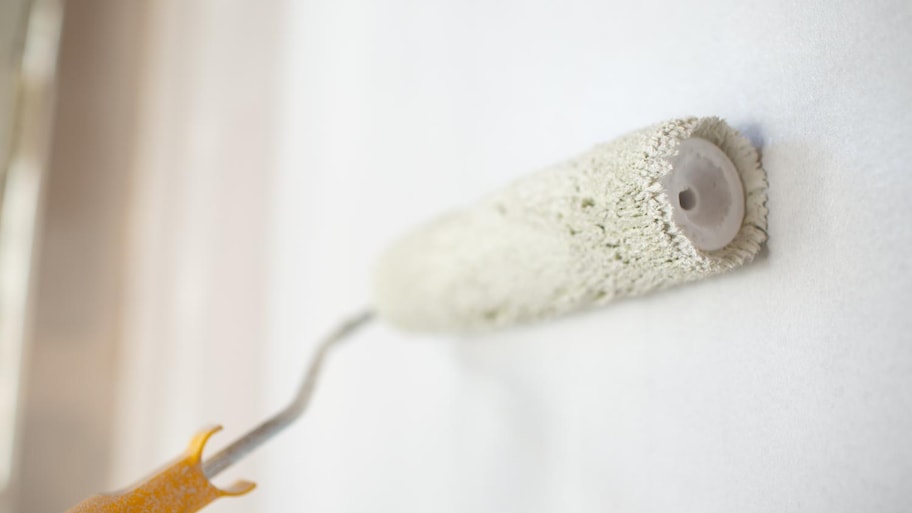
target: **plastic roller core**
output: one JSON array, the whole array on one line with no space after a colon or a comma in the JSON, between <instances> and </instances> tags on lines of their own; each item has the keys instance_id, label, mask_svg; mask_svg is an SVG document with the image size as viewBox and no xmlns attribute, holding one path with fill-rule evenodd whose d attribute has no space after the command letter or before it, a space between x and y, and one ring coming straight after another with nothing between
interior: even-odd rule
<instances>
[{"instance_id":1,"label":"plastic roller core","mask_svg":"<svg viewBox=\"0 0 912 513\"><path fill-rule=\"evenodd\" d=\"M671 159L672 170L662 182L673 208L673 219L680 229L697 248L704 251L718 250L729 244L739 232L744 216L744 197L743 186L738 171L731 160L719 147L705 139L695 137L680 142L679 153Z\"/></svg>"}]
</instances>

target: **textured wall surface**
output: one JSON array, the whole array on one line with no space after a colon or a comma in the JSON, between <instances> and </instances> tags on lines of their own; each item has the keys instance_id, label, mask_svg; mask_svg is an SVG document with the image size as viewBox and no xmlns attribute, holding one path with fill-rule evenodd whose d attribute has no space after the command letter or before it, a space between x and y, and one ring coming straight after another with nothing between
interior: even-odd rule
<instances>
[{"instance_id":1,"label":"textured wall surface","mask_svg":"<svg viewBox=\"0 0 912 513\"><path fill-rule=\"evenodd\" d=\"M912 59L912 7L906 0L761 2L643 0L639 2L374 2L326 0L299 4L287 18L284 149L275 188L277 194L271 294L276 314L268 355L269 403L276 406L288 397L313 339L364 300L371 262L396 235L443 209L466 203L521 175L642 125L680 115L721 115L760 145L769 179L769 243L757 262L737 272L562 320L470 340L405 336L379 325L343 348L331 363L309 418L268 449L269 468L257 492L273 511L573 511L798 512L908 511L912 506L912 263L912 176Z\"/></svg>"}]
</instances>

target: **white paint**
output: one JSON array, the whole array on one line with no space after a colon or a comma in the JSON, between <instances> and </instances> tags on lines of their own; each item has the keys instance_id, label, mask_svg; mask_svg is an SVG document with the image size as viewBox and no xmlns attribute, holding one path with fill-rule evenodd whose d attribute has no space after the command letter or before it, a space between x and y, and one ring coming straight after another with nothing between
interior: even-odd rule
<instances>
[{"instance_id":1,"label":"white paint","mask_svg":"<svg viewBox=\"0 0 912 513\"><path fill-rule=\"evenodd\" d=\"M371 261L395 236L441 210L470 201L517 177L637 127L679 115L721 115L761 146L770 182L770 238L765 256L739 272L563 320L473 340L408 337L381 326L367 331L331 359L308 418L266 449L269 467L257 492L273 511L730 511L904 511L912 507L912 327L907 311L912 298L910 177L912 117L912 9L905 0L762 2L644 0L640 2L376 2L326 0L294 4L287 18L284 152L278 177L272 294L275 315L267 365L271 405L288 399L315 338L364 299Z\"/></svg>"}]
</instances>

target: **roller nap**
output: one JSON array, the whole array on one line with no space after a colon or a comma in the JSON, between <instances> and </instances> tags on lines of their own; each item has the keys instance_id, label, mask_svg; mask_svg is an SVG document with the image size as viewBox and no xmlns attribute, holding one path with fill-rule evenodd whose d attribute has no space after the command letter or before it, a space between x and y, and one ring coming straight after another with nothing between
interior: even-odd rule
<instances>
[{"instance_id":1,"label":"roller nap","mask_svg":"<svg viewBox=\"0 0 912 513\"><path fill-rule=\"evenodd\" d=\"M473 332L542 319L718 274L751 261L766 238L766 180L756 152L748 140L718 118L686 118L666 122L631 133L521 180L466 209L447 214L399 240L380 259L374 273L373 300L377 315L402 329L430 332Z\"/></svg>"}]
</instances>

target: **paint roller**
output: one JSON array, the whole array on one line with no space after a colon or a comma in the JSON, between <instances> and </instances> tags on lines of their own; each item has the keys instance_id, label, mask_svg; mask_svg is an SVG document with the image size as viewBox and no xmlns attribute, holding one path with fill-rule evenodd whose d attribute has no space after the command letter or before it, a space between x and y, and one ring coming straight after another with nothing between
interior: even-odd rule
<instances>
[{"instance_id":1,"label":"paint roller","mask_svg":"<svg viewBox=\"0 0 912 513\"><path fill-rule=\"evenodd\" d=\"M532 174L462 210L443 215L394 243L378 260L372 285L372 310L346 321L320 344L294 400L286 408L204 462L201 456L206 442L219 427L207 428L194 438L185 453L162 470L122 493L95 496L70 509L70 513L148 511L173 513L197 511L220 497L243 495L253 489L253 483L241 481L226 489L216 488L209 480L264 443L303 414L311 397L323 361L330 348L375 317L404 330L431 333L476 333L542 320L722 273L753 260L766 238L766 178L755 149L746 138L717 117L673 119L628 134L567 161Z\"/></svg>"}]
</instances>

